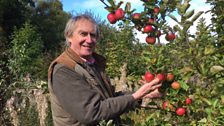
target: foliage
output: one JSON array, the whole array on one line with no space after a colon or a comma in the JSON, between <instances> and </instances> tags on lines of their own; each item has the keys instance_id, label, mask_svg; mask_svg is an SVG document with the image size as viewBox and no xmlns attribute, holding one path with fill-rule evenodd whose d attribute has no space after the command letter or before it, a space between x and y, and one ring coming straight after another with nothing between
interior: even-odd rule
<instances>
[{"instance_id":1,"label":"foliage","mask_svg":"<svg viewBox=\"0 0 224 126\"><path fill-rule=\"evenodd\" d=\"M145 67L141 65L141 61L139 57L140 57L141 53L139 53L143 50L143 46L136 40L135 39L134 34L129 26L121 25L120 26L119 31L114 28L110 26L105 24L101 24L100 26L101 34L101 39L98 43L97 47L97 51L105 56L107 60L107 71L110 75L113 79L113 77L120 76L120 67L125 63L129 64L128 65L127 75L135 75L141 73L142 69Z\"/></svg>"},{"instance_id":2,"label":"foliage","mask_svg":"<svg viewBox=\"0 0 224 126\"><path fill-rule=\"evenodd\" d=\"M151 47L151 50L146 50L146 54L150 54L150 57L145 57L150 65L148 68L157 68L156 70L164 69L164 65L166 65L169 71L175 73L175 80L180 82L182 88L176 91L169 87L170 85L166 83L165 85L168 85L165 90L165 94L166 93L161 101L154 102L158 104L158 109L162 105L163 101L169 101L175 108L182 105L187 109L187 113L183 116L177 116L173 110L152 109L150 110L140 109L130 113L126 119L127 120L132 120L132 125L187 125L185 124L194 125L223 125L224 109L223 95L224 77L223 70L224 72L224 63L223 65L224 58L220 49L214 46L214 38L213 40L209 32L206 28L203 18L198 25L198 30L196 39L190 42L188 47L178 44L178 47L175 43L162 47ZM192 98L193 102L190 106L188 105L184 105L184 101L188 97ZM158 59L156 63L154 59Z\"/></svg>"},{"instance_id":3,"label":"foliage","mask_svg":"<svg viewBox=\"0 0 224 126\"><path fill-rule=\"evenodd\" d=\"M190 6L189 0L183 0L176 4L177 11L181 18L178 20L171 14L168 15L178 24L173 28L178 34L178 38L164 46L150 45L142 53L143 61L147 63L146 69L154 73L165 72L163 73L172 72L175 76L175 81L180 82L181 88L177 90L171 89L171 82L163 82L162 91L164 95L161 100L152 100L148 105L154 105L157 109L138 109L135 111L130 113L123 118L125 123L129 125L201 125L223 125L224 110L223 95L224 77L223 70L224 72L223 46L216 46L221 41L212 36L208 26L205 25L205 21L202 17L197 27L196 35L191 35L189 32L190 28L203 12L199 12L194 15L194 10L187 11ZM175 112L178 107L182 107L186 109L186 113L182 116L178 116ZM172 106L172 109L164 110L162 107L162 102L169 101ZM189 97L194 102L189 105L185 104L185 99ZM109 0L107 1L112 5L109 7L120 7ZM164 25L164 27L170 27L165 25ZM149 1L143 1L146 3Z\"/></svg>"},{"instance_id":4,"label":"foliage","mask_svg":"<svg viewBox=\"0 0 224 126\"><path fill-rule=\"evenodd\" d=\"M98 43L97 51L108 59L108 68L107 70L111 77L119 76L119 70L123 63L128 63L128 78L133 81L138 81L145 71L149 70L154 73L169 72L175 74L175 81L179 81L182 87L178 90L174 90L170 87L171 82L164 82L162 89L164 96L159 101L158 99L150 101L149 105L155 106L154 109L139 108L122 116L122 122L126 125L137 125L141 126L160 125L196 125L200 126L205 125L213 125L222 126L224 121L224 80L223 29L223 1L206 1L212 5L212 24L206 27L205 19L201 18L197 26L197 32L193 35L190 34L191 27L195 20L198 19L202 12L195 14L193 10L188 10L190 0L176 0L171 2L170 0L153 1L141 0L144 2L143 6L146 6L142 14L144 19L146 15L152 16L152 10L155 6L160 7L161 13L157 15L160 20L153 26L163 31L162 35L172 29L176 32L177 39L165 45L147 45L144 43L140 43L135 38L135 34L132 30L137 23L128 18L120 23L117 28L100 21L101 40ZM0 123L4 126L12 125L11 114L6 105L7 101L14 99L13 106L14 110L19 114L19 121L20 125L38 125L39 121L39 111L36 109L39 104L44 102L30 102L33 98L38 96L33 93L39 90L41 95L47 93L47 82L38 80L46 79L47 68L51 60L61 51L62 43L64 39L62 34L66 20L72 15L63 11L61 2L57 0L47 1L37 1L34 5L34 2L29 0L22 1L14 0L9 1L5 0L0 0L0 44L1 50L0 57L2 60L0 62L1 69L0 70ZM47 114L45 125L53 126L50 107L45 111ZM171 28L164 22L167 15L179 24ZM176 116L175 109L180 106L186 107L187 112L182 116ZM162 109L161 104L165 101L169 101L173 106L174 110L170 109L166 110ZM112 0L108 0L112 8L106 8L112 11L116 10L120 5L116 5ZM126 11L130 17L136 10L130 8L130 2L126 6ZM185 97L189 97L193 100L191 105L184 104ZM170 13L176 10L181 17L179 20ZM13 80L9 70L12 70L13 74L18 76L19 79ZM102 121L100 125L110 125L111 122ZM144 26L144 20L139 25ZM17 29L13 32L14 25ZM26 76L29 72L31 76ZM26 22L29 18L30 22ZM46 57L42 57L44 53Z\"/></svg>"},{"instance_id":5,"label":"foliage","mask_svg":"<svg viewBox=\"0 0 224 126\"><path fill-rule=\"evenodd\" d=\"M1 58L0 65L1 66L0 73L1 78L0 79L0 124L9 125L8 114L3 111L5 107L7 99L9 99L12 95L12 91L17 89L10 88L15 83L22 80L31 81L35 81L36 79L47 80L47 70L49 65L53 58L61 52L62 47L62 42L64 41L63 34L64 26L67 20L70 16L72 15L64 11L63 11L61 2L57 0L43 1L41 5L41 1L23 0L13 0L9 1L5 0L0 0L0 46L1 50L0 57ZM22 88L27 85L23 83L18 87ZM46 92L47 87L43 85L43 88ZM28 83L33 86L33 83ZM50 121L50 117L48 117ZM51 125L50 122L48 124Z\"/></svg>"},{"instance_id":6,"label":"foliage","mask_svg":"<svg viewBox=\"0 0 224 126\"><path fill-rule=\"evenodd\" d=\"M187 97L191 97L193 100L193 104L190 106L185 106L187 109L187 114L182 117L177 117L173 111L155 110L151 110L141 111L140 115L144 115L147 113L155 113L153 114L146 114L149 116L145 116L145 120L142 120L141 125L185 125L187 124L192 125L223 125L223 109L224 105L222 101L223 101L223 83L224 85L223 76L223 58L222 51L214 46L214 39L212 38L208 29L205 25L203 18L198 25L198 30L197 34L196 39L186 44L175 44L177 43L170 44L164 47L153 47L157 48L150 52L150 56L154 54L160 57L160 63L164 63L176 76L175 80L178 80L181 84L182 89L175 91L170 88L166 89L166 94L167 93L163 99L165 101L169 100L171 104L175 106L183 104L184 99ZM150 59L150 60L153 65L153 59ZM160 66L158 62L156 65Z\"/></svg>"},{"instance_id":7,"label":"foliage","mask_svg":"<svg viewBox=\"0 0 224 126\"><path fill-rule=\"evenodd\" d=\"M10 50L11 54L10 65L11 71L18 77L16 78L24 77L30 74L31 75L38 75L38 71L40 71L40 67L43 63L42 55L43 43L41 39L39 34L37 33L36 28L32 26L28 21L27 23L25 23L23 27L15 31L12 36L12 49ZM20 73L20 75L16 74L19 73Z\"/></svg>"},{"instance_id":8,"label":"foliage","mask_svg":"<svg viewBox=\"0 0 224 126\"><path fill-rule=\"evenodd\" d=\"M0 49L1 47L0 54L0 95L3 96L4 96L4 89L5 89L9 86L13 79L11 78L13 78L8 66L9 62L10 51L9 51L12 45L10 42L10 37L13 32L14 28L13 30L14 27L20 28L30 16L29 17L30 12L27 7L29 6L30 8L33 4L33 2L29 0L25 0L21 1L15 0L7 1L9 0L0 0ZM0 103L3 104L5 100L3 97L2 100Z\"/></svg>"},{"instance_id":9,"label":"foliage","mask_svg":"<svg viewBox=\"0 0 224 126\"><path fill-rule=\"evenodd\" d=\"M52 0L50 1L37 1L36 5L37 5L33 13L32 19L31 19L33 24L35 24L40 32L41 38L43 39L44 45L44 51L45 53L49 53L54 57L58 55L61 51L62 46L64 45L64 40L65 42L63 31L65 27L65 25L67 21L71 16L71 14L64 12L63 9L62 3L58 0Z\"/></svg>"},{"instance_id":10,"label":"foliage","mask_svg":"<svg viewBox=\"0 0 224 126\"><path fill-rule=\"evenodd\" d=\"M9 50L11 49L12 45L11 41L12 37L11 38L15 26L18 29L22 27L24 23L28 21L35 27L39 34L43 42L43 48L41 53L47 56L43 59L45 63L42 67L43 68L40 72L42 79L47 79L47 70L49 65L53 58L57 56L61 51L62 46L63 48L63 43L64 39L63 34L64 27L67 19L72 15L64 11L63 11L61 2L57 0L46 1L18 0L13 0L9 1L5 0L0 0L0 23L1 45L0 43L1 49L1 54L3 61L1 65L2 70L4 75L8 78L13 78L9 71L8 64L10 54ZM13 80L7 79L6 83L9 84Z\"/></svg>"},{"instance_id":11,"label":"foliage","mask_svg":"<svg viewBox=\"0 0 224 126\"><path fill-rule=\"evenodd\" d=\"M194 8L193 10L189 10L190 5L189 0L184 0L183 3L178 3L176 9L177 7L177 12L181 18L180 18L179 22L178 19L176 17L171 14L169 14L169 17L174 20L177 24L173 27L174 31L178 32L179 38L180 40L179 41L183 43L184 42L189 42L190 37L194 37L194 35L191 35L189 32L191 26L193 26L194 22L204 13L203 11L199 11L199 12L195 14Z\"/></svg>"},{"instance_id":12,"label":"foliage","mask_svg":"<svg viewBox=\"0 0 224 126\"><path fill-rule=\"evenodd\" d=\"M57 0L51 0L49 1L38 1L35 3L36 7L35 8L31 8L32 12L31 21L37 28L38 31L42 39L43 43L43 47L42 54L45 55L44 59L45 64L43 64L42 68L44 68L40 72L41 76L39 77L42 79L47 80L47 73L48 67L53 59L61 53L64 48L65 42L63 31L64 31L65 25L67 21L71 16L71 14L64 11L62 5L61 1Z\"/></svg>"},{"instance_id":13,"label":"foliage","mask_svg":"<svg viewBox=\"0 0 224 126\"><path fill-rule=\"evenodd\" d=\"M29 19L30 16L29 15L31 14L28 8L31 7L33 7L34 4L33 1L29 0L22 0L24 1L16 0L10 0L12 1L5 0L1 0L0 3L0 25L3 31L5 36L7 36L7 39L9 39L8 37L10 36L13 31L14 26L19 27L23 24L24 24L27 19ZM11 45L8 42L9 46Z\"/></svg>"},{"instance_id":14,"label":"foliage","mask_svg":"<svg viewBox=\"0 0 224 126\"><path fill-rule=\"evenodd\" d=\"M24 115L23 116L19 116L19 120L20 120L19 124L21 125L28 126L39 126L38 117L38 112L36 110L36 106L34 106L30 105L30 106L27 107L29 108L22 109L20 115ZM30 116L27 116L28 115Z\"/></svg>"},{"instance_id":15,"label":"foliage","mask_svg":"<svg viewBox=\"0 0 224 126\"><path fill-rule=\"evenodd\" d=\"M212 7L210 11L212 15L211 21L212 21L211 27L212 31L214 31L216 34L215 35L218 39L217 43L216 41L217 46L223 46L224 44L224 26L221 24L223 24L224 16L224 1L220 0L215 1L209 0L207 0L207 3L211 3L210 4Z\"/></svg>"},{"instance_id":16,"label":"foliage","mask_svg":"<svg viewBox=\"0 0 224 126\"><path fill-rule=\"evenodd\" d=\"M166 34L166 35L170 34L174 32L172 28L168 26L167 25L165 17L167 14L171 13L175 10L175 6L179 3L180 3L180 0L170 1L159 1L155 0L149 1L145 0L141 0L143 3L143 11L141 12L136 12L136 9L132 9L131 7L131 3L127 2L124 9L121 9L121 6L125 2L121 1L117 3L113 0L108 0L107 3L102 0L101 1L106 5L105 9L107 9L109 13L107 17L110 23L113 24L119 21L120 20L124 22L127 25L133 26L135 29L147 35L146 40L148 37L154 41L150 40L152 42L146 41L148 43L154 44L157 37L157 41L160 46L161 42L160 44L160 36L162 31L163 33L161 34ZM124 14L121 19L116 19L116 14L116 13L120 8ZM111 15L115 18L115 22L111 21L113 18L111 20ZM149 30L144 30L147 29ZM171 41L173 40L168 40Z\"/></svg>"}]
</instances>

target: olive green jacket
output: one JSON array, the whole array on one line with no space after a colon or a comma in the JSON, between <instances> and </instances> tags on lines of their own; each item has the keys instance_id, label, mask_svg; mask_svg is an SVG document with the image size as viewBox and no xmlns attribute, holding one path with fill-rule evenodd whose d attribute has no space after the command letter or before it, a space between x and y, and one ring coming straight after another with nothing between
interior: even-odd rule
<instances>
[{"instance_id":1,"label":"olive green jacket","mask_svg":"<svg viewBox=\"0 0 224 126\"><path fill-rule=\"evenodd\" d=\"M120 115L131 110L136 107L137 102L134 99L131 94L127 95L117 96L116 95L105 72L105 59L101 56L95 53L93 55L96 61L94 69L85 63L83 61L76 53L69 48L67 48L63 53L52 62L49 68L48 73L48 84L51 100L51 105L53 121L55 126L83 126L96 125L102 120L108 120L112 119L117 123Z\"/></svg>"}]
</instances>

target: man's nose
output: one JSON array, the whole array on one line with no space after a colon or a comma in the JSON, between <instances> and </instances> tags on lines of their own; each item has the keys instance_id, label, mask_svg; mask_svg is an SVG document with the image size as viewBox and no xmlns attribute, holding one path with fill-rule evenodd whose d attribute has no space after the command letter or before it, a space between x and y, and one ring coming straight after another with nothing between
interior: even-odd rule
<instances>
[{"instance_id":1,"label":"man's nose","mask_svg":"<svg viewBox=\"0 0 224 126\"><path fill-rule=\"evenodd\" d=\"M90 34L89 33L86 37L86 42L92 42L92 38Z\"/></svg>"}]
</instances>

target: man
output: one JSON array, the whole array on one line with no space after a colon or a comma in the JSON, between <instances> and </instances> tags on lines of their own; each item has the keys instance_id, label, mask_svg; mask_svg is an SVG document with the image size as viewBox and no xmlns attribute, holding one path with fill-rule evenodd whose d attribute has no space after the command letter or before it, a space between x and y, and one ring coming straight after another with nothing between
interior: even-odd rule
<instances>
[{"instance_id":1,"label":"man","mask_svg":"<svg viewBox=\"0 0 224 126\"><path fill-rule=\"evenodd\" d=\"M134 109L134 108L138 106L138 101L145 97L151 98L160 97L161 95L156 89L161 86L158 79L156 79L149 83L145 83L142 87L132 94L115 93L105 72L105 58L99 55L94 52L97 40L99 39L99 32L97 24L92 17L85 15L79 15L70 19L67 23L64 33L68 47L62 54L53 61L49 68L48 78L49 84L49 89L51 97L51 105L53 120L55 126L77 126L96 125L102 120L108 120L112 119L115 124L119 126L119 116L124 113Z\"/></svg>"}]
</instances>

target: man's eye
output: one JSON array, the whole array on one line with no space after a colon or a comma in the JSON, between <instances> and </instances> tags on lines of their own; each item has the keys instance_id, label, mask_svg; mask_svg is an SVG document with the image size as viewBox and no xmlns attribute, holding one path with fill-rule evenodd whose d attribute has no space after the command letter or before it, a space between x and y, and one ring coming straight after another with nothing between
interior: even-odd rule
<instances>
[{"instance_id":1,"label":"man's eye","mask_svg":"<svg viewBox=\"0 0 224 126\"><path fill-rule=\"evenodd\" d=\"M84 32L80 34L83 36L87 36L89 34Z\"/></svg>"},{"instance_id":2,"label":"man's eye","mask_svg":"<svg viewBox=\"0 0 224 126\"><path fill-rule=\"evenodd\" d=\"M92 38L96 38L96 34L90 34Z\"/></svg>"}]
</instances>

